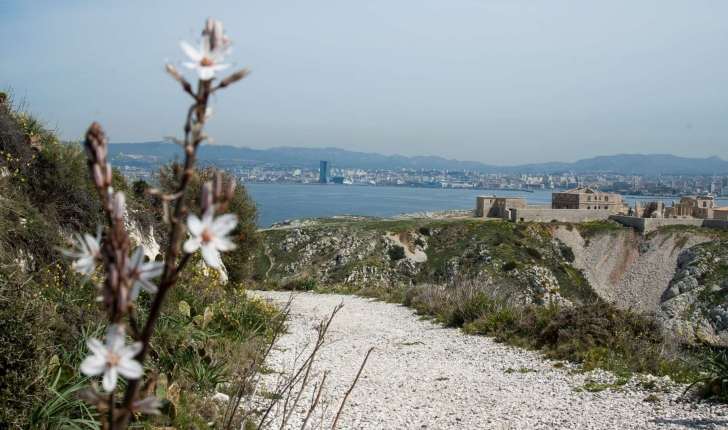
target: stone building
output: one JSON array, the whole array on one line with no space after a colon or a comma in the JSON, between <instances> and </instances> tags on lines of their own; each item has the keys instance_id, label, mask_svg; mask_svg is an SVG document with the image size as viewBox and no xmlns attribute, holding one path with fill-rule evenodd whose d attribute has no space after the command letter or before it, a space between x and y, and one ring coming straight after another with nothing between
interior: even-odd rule
<instances>
[{"instance_id":1,"label":"stone building","mask_svg":"<svg viewBox=\"0 0 728 430\"><path fill-rule=\"evenodd\" d=\"M630 214L635 217L646 218L663 218L665 215L665 203L662 201L653 201L651 202L635 202L635 206L633 211Z\"/></svg>"},{"instance_id":2,"label":"stone building","mask_svg":"<svg viewBox=\"0 0 728 430\"><path fill-rule=\"evenodd\" d=\"M674 200L671 207L665 208L665 218L689 218L710 219L714 219L715 202L713 197L703 196L683 196L677 204Z\"/></svg>"},{"instance_id":3,"label":"stone building","mask_svg":"<svg viewBox=\"0 0 728 430\"><path fill-rule=\"evenodd\" d=\"M490 196L480 196L476 197L476 217L487 217L492 206L494 202L497 197L494 195Z\"/></svg>"},{"instance_id":4,"label":"stone building","mask_svg":"<svg viewBox=\"0 0 728 430\"><path fill-rule=\"evenodd\" d=\"M609 194L588 188L581 187L571 190L552 194L552 209L576 209L599 210L609 210L609 212L615 214L624 213L624 203L620 195L616 194Z\"/></svg>"},{"instance_id":5,"label":"stone building","mask_svg":"<svg viewBox=\"0 0 728 430\"><path fill-rule=\"evenodd\" d=\"M478 196L476 199L476 217L510 218L510 209L515 208L526 208L526 199L522 197L498 197L494 195L492 196Z\"/></svg>"}]
</instances>

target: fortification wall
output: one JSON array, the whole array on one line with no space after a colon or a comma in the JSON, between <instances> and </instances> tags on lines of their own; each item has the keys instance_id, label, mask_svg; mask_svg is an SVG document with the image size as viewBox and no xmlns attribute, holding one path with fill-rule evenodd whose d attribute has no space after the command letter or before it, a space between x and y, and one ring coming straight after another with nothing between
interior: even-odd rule
<instances>
[{"instance_id":1,"label":"fortification wall","mask_svg":"<svg viewBox=\"0 0 728 430\"><path fill-rule=\"evenodd\" d=\"M680 225L686 225L699 227L703 227L724 229L728 229L728 221L711 219L683 218L641 218L618 215L613 215L608 218L644 233L652 231L663 226Z\"/></svg>"},{"instance_id":2,"label":"fortification wall","mask_svg":"<svg viewBox=\"0 0 728 430\"><path fill-rule=\"evenodd\" d=\"M713 228L728 229L728 221L724 220L712 219L704 219L703 222L702 226L704 227Z\"/></svg>"},{"instance_id":3,"label":"fortification wall","mask_svg":"<svg viewBox=\"0 0 728 430\"><path fill-rule=\"evenodd\" d=\"M599 220L605 220L609 218L612 213L608 210L569 209L535 208L530 206L523 209L519 208L515 208L511 210L511 215L510 220L514 222L549 222L553 221L562 222L572 222L576 223Z\"/></svg>"}]
</instances>

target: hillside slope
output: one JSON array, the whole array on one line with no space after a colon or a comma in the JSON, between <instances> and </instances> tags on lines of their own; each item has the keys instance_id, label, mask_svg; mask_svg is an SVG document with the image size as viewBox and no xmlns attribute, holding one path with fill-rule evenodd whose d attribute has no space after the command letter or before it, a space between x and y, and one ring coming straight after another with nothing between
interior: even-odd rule
<instances>
[{"instance_id":1,"label":"hillside slope","mask_svg":"<svg viewBox=\"0 0 728 430\"><path fill-rule=\"evenodd\" d=\"M295 228L274 228L263 231L266 246L265 251L256 257L254 265L257 278L292 288L319 285L335 288L354 289L387 288L420 284L446 284L464 278L476 278L485 283L499 286L506 297L544 304L551 301L583 302L598 298L580 271L569 262L571 252L555 241L544 224L515 224L499 220L464 218L422 219L388 219L353 217L339 217L330 219L310 220Z\"/></svg>"},{"instance_id":2,"label":"hillside slope","mask_svg":"<svg viewBox=\"0 0 728 430\"><path fill-rule=\"evenodd\" d=\"M436 219L418 218L391 219L344 217L298 221L263 231L265 247L254 259L254 272L257 279L278 287L301 290L352 291L365 292L378 289L404 291L415 285L445 286L467 278L491 286L502 297L524 303L563 304L603 301L613 303L620 308L654 315L672 333L691 343L699 337L720 345L728 345L728 307L723 305L728 288L728 248L721 238L725 232L700 228L664 229L645 236L611 222L576 224L511 223L498 220L483 220L460 215Z\"/></svg>"},{"instance_id":3,"label":"hillside slope","mask_svg":"<svg viewBox=\"0 0 728 430\"><path fill-rule=\"evenodd\" d=\"M594 235L585 239L578 231L555 227L552 231L553 236L573 249L575 256L574 266L582 271L596 293L606 301L613 302L622 308L631 308L636 311L643 312L653 310L659 306L677 267L678 256L685 250L693 246L710 241L714 238L710 231L682 232L661 231L646 237L628 229L623 229Z\"/></svg>"}]
</instances>

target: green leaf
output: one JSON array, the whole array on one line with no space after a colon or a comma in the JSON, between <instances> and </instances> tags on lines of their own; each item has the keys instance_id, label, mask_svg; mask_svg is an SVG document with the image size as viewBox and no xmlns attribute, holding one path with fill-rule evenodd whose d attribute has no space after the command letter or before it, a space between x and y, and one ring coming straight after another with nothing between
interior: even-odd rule
<instances>
[{"instance_id":1,"label":"green leaf","mask_svg":"<svg viewBox=\"0 0 728 430\"><path fill-rule=\"evenodd\" d=\"M60 365L59 357L55 354L51 359L48 366L46 374L46 376L50 377L55 378L56 374L56 372L58 369Z\"/></svg>"},{"instance_id":2,"label":"green leaf","mask_svg":"<svg viewBox=\"0 0 728 430\"><path fill-rule=\"evenodd\" d=\"M189 317L191 316L191 308L189 304L185 301L184 300L179 302L178 307L180 314L184 316Z\"/></svg>"},{"instance_id":3,"label":"green leaf","mask_svg":"<svg viewBox=\"0 0 728 430\"><path fill-rule=\"evenodd\" d=\"M60 371L56 385L56 388L60 388L65 386L73 379L76 374L75 368L67 363L63 363L60 367Z\"/></svg>"}]
</instances>

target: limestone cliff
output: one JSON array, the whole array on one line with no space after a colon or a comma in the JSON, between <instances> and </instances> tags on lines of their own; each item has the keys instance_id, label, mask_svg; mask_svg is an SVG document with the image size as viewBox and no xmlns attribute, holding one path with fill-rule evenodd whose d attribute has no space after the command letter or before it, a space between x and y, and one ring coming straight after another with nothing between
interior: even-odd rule
<instances>
[{"instance_id":1,"label":"limestone cliff","mask_svg":"<svg viewBox=\"0 0 728 430\"><path fill-rule=\"evenodd\" d=\"M556 226L552 230L553 236L573 249L575 257L574 266L582 271L596 293L605 300L616 303L620 307L643 312L656 309L663 302L663 296L677 268L679 254L691 247L712 240L711 232L689 231L659 231L645 237L630 229L621 229L599 233L585 238L579 233L578 228L570 229Z\"/></svg>"}]
</instances>

